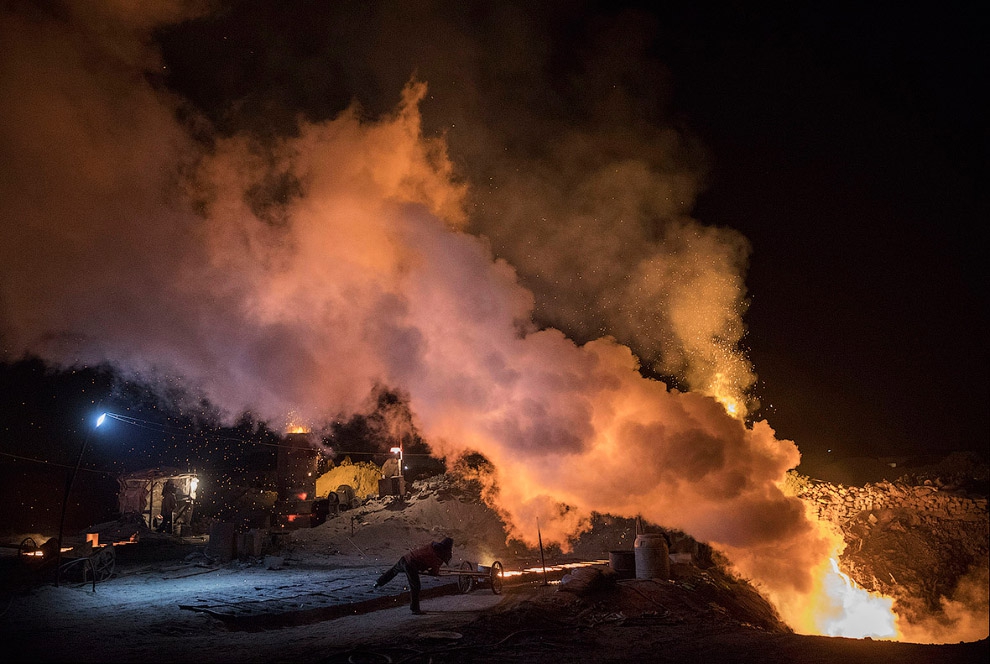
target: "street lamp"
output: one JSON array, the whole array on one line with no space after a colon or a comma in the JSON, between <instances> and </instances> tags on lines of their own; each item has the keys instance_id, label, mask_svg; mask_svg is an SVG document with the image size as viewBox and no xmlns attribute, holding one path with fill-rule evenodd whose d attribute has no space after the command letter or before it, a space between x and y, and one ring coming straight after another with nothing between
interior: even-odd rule
<instances>
[{"instance_id":1,"label":"street lamp","mask_svg":"<svg viewBox=\"0 0 990 664\"><path fill-rule=\"evenodd\" d=\"M93 430L101 426L105 421L108 413L102 413L97 419L93 428L88 430L80 450L77 462L67 481L65 490L63 495L58 536L58 546L56 570L56 587L60 582L60 574L62 554L64 526L68 499L75 477L80 467L83 456Z\"/></svg>"}]
</instances>

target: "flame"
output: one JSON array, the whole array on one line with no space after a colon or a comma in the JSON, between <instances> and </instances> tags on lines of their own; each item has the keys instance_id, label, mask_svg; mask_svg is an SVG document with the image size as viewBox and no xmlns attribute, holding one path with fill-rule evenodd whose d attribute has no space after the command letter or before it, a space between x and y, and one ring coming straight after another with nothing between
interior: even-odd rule
<instances>
[{"instance_id":1,"label":"flame","mask_svg":"<svg viewBox=\"0 0 990 664\"><path fill-rule=\"evenodd\" d=\"M307 434L311 432L307 427L303 426L295 425L291 425L287 427L286 432L288 434Z\"/></svg>"},{"instance_id":2,"label":"flame","mask_svg":"<svg viewBox=\"0 0 990 664\"><path fill-rule=\"evenodd\" d=\"M898 617L893 611L893 598L872 593L860 587L846 574L841 571L835 558L833 557L819 580L814 612L810 619L814 626L810 631L827 636L900 640L902 635L898 625Z\"/></svg>"},{"instance_id":3,"label":"flame","mask_svg":"<svg viewBox=\"0 0 990 664\"><path fill-rule=\"evenodd\" d=\"M767 587L765 575L758 584L765 591L765 595L778 610L782 620L799 634L817 635L863 639L904 640L904 634L898 622L899 618L893 609L893 598L869 591L857 585L847 574L840 570L838 560L846 545L841 533L834 525L821 521L814 521L819 539L814 551L806 550L809 574L807 586L801 588ZM805 504L810 516L812 506Z\"/></svg>"},{"instance_id":4,"label":"flame","mask_svg":"<svg viewBox=\"0 0 990 664\"><path fill-rule=\"evenodd\" d=\"M728 414L734 417L738 414L740 409L738 403L731 399L726 397L717 397L717 401L723 405L725 409Z\"/></svg>"},{"instance_id":5,"label":"flame","mask_svg":"<svg viewBox=\"0 0 990 664\"><path fill-rule=\"evenodd\" d=\"M740 391L737 386L723 372L717 372L708 387L707 392L719 403L723 406L725 410L730 416L738 418L744 417L747 413L744 400L740 397Z\"/></svg>"}]
</instances>

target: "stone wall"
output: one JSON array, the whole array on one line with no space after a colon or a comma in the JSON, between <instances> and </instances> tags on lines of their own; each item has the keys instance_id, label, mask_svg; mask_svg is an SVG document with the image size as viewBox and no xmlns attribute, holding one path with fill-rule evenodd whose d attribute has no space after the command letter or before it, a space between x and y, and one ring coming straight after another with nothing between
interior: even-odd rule
<instances>
[{"instance_id":1,"label":"stone wall","mask_svg":"<svg viewBox=\"0 0 990 664\"><path fill-rule=\"evenodd\" d=\"M870 512L889 509L902 509L914 511L923 522L932 523L949 520L980 522L988 519L988 498L943 491L933 484L913 486L885 481L860 487L837 485L811 480L798 493L798 497L813 505L819 519L842 526L865 511Z\"/></svg>"}]
</instances>

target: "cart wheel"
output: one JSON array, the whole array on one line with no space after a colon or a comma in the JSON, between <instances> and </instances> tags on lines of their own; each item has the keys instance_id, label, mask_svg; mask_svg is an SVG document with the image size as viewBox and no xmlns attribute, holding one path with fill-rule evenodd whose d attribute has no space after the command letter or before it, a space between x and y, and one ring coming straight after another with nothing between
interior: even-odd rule
<instances>
[{"instance_id":1,"label":"cart wheel","mask_svg":"<svg viewBox=\"0 0 990 664\"><path fill-rule=\"evenodd\" d=\"M490 569L490 583L493 593L497 595L501 593L503 585L503 565L498 561L494 561Z\"/></svg>"},{"instance_id":2,"label":"cart wheel","mask_svg":"<svg viewBox=\"0 0 990 664\"><path fill-rule=\"evenodd\" d=\"M32 554L40 548L31 537L27 537L19 544L19 555L23 556L34 555Z\"/></svg>"},{"instance_id":3,"label":"cart wheel","mask_svg":"<svg viewBox=\"0 0 990 664\"><path fill-rule=\"evenodd\" d=\"M463 594L467 594L473 589L474 583L474 578L470 573L475 571L475 565L467 560L461 563L457 580L458 591Z\"/></svg>"},{"instance_id":4,"label":"cart wheel","mask_svg":"<svg viewBox=\"0 0 990 664\"><path fill-rule=\"evenodd\" d=\"M101 582L107 580L112 577L115 567L115 548L111 545L102 547L92 560L94 576L96 582Z\"/></svg>"}]
</instances>

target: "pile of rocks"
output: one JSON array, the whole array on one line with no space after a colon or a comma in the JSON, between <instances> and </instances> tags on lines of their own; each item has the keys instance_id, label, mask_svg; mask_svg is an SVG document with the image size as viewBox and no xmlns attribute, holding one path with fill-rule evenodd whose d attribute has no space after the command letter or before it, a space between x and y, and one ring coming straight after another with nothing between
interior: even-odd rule
<instances>
[{"instance_id":1,"label":"pile of rocks","mask_svg":"<svg viewBox=\"0 0 990 664\"><path fill-rule=\"evenodd\" d=\"M906 509L917 513L925 523L932 524L945 519L978 522L987 520L988 510L988 498L941 490L934 483L912 486L898 482L885 481L860 487L837 485L822 482L810 481L797 496L814 506L819 519L843 525L865 511L870 512L886 509Z\"/></svg>"},{"instance_id":2,"label":"pile of rocks","mask_svg":"<svg viewBox=\"0 0 990 664\"><path fill-rule=\"evenodd\" d=\"M942 620L946 600L952 600L976 579L987 579L990 535L987 497L952 489L952 484L929 480L913 485L903 480L894 482L884 481L859 487L832 484L803 477L797 483L796 494L810 506L820 520L834 524L842 533L846 546L841 558L843 567L860 587L895 598L900 615L919 622L931 617Z\"/></svg>"}]
</instances>

